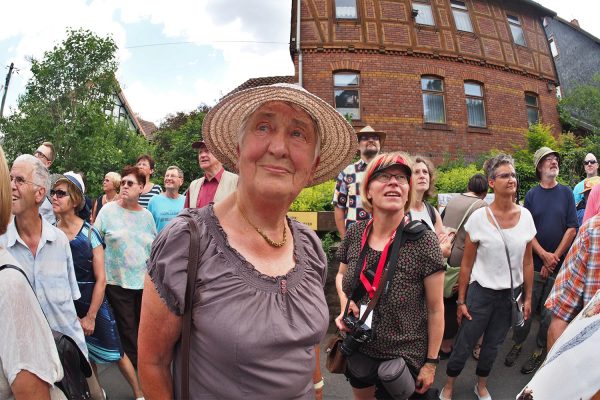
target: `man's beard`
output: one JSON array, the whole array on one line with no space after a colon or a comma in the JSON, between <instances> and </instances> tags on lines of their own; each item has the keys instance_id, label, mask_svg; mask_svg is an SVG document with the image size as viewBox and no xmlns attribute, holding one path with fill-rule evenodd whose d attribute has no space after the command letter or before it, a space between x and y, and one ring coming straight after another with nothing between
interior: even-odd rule
<instances>
[{"instance_id":1,"label":"man's beard","mask_svg":"<svg viewBox=\"0 0 600 400\"><path fill-rule=\"evenodd\" d=\"M368 158L370 158L369 159L374 157L378 154L378 150L375 148L366 148L362 153L363 157Z\"/></svg>"}]
</instances>

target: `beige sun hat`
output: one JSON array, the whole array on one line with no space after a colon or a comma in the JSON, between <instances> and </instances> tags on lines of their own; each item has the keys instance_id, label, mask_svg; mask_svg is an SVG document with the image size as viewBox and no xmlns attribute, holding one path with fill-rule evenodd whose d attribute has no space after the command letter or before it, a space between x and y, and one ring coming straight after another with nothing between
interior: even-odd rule
<instances>
[{"instance_id":1,"label":"beige sun hat","mask_svg":"<svg viewBox=\"0 0 600 400\"><path fill-rule=\"evenodd\" d=\"M382 131L378 131L373 128L369 125L368 125L356 132L356 134L359 139L361 135L366 133L367 134L377 134L379 137L379 141L382 148L386 137L386 133Z\"/></svg>"},{"instance_id":2,"label":"beige sun hat","mask_svg":"<svg viewBox=\"0 0 600 400\"><path fill-rule=\"evenodd\" d=\"M246 116L258 109L262 104L273 101L279 101L290 102L303 108L316 121L320 137L320 162L316 169L311 186L324 182L335 177L350 163L357 151L357 144L355 131L339 112L326 102L297 85L280 83L272 85L255 87L234 93L224 98L208 112L203 121L202 130L202 136L208 148L218 160L222 162L228 169L238 172L237 162L238 158L238 133L242 122Z\"/></svg>"}]
</instances>

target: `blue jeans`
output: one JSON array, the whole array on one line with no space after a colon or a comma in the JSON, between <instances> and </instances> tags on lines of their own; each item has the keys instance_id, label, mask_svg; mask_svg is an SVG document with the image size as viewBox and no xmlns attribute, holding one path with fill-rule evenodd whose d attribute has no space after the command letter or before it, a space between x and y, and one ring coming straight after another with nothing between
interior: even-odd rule
<instances>
[{"instance_id":1,"label":"blue jeans","mask_svg":"<svg viewBox=\"0 0 600 400\"><path fill-rule=\"evenodd\" d=\"M495 290L482 287L476 281L469 285L466 301L466 305L473 320L463 318L455 340L453 351L449 359L446 372L449 377L458 377L479 338L483 335L483 340L475 375L486 378L490 373L500 347L503 343L511 324L511 289Z\"/></svg>"},{"instance_id":2,"label":"blue jeans","mask_svg":"<svg viewBox=\"0 0 600 400\"><path fill-rule=\"evenodd\" d=\"M546 279L542 278L539 272L535 271L534 274L534 279L532 295L531 316L521 328L514 329L514 338L515 344L520 345L525 341L529 333L535 312L540 308L541 319L536 340L537 346L541 348L546 348L547 342L547 333L552 317L552 313L543 306L554 284L555 277L551 276Z\"/></svg>"}]
</instances>

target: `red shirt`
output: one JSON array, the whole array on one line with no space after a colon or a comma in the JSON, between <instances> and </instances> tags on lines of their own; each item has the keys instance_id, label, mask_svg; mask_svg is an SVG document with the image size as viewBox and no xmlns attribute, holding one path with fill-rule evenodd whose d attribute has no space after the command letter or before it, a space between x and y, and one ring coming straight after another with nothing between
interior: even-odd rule
<instances>
[{"instance_id":1,"label":"red shirt","mask_svg":"<svg viewBox=\"0 0 600 400\"><path fill-rule=\"evenodd\" d=\"M213 202L219 184L225 168L221 168L221 170L211 179L205 178L198 195L196 207L199 208L203 207ZM188 208L190 200L190 194L188 190L185 201L184 208Z\"/></svg>"}]
</instances>

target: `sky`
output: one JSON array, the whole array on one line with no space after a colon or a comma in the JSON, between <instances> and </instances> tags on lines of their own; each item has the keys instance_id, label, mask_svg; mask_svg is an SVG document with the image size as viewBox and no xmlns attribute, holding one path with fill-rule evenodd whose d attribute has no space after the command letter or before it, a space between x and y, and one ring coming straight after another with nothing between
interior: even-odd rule
<instances>
[{"instance_id":1,"label":"sky","mask_svg":"<svg viewBox=\"0 0 600 400\"><path fill-rule=\"evenodd\" d=\"M141 118L158 124L169 114L181 111L188 112L203 104L214 105L219 98L252 77L283 75L294 75L294 68L289 53L291 0L172 0L168 1L146 0L19 0L3 2L0 29L0 87L4 87L5 77L11 62L15 63L16 73L11 77L4 114L10 114L31 75L29 58L42 59L44 53L66 38L66 28L82 28L91 30L101 36L111 35L119 47L118 55L119 65L117 77L132 108ZM596 22L600 11L600 2L596 0L537 0L542 5L557 12L565 20L578 19L581 28L600 38L600 25Z\"/></svg>"}]
</instances>

